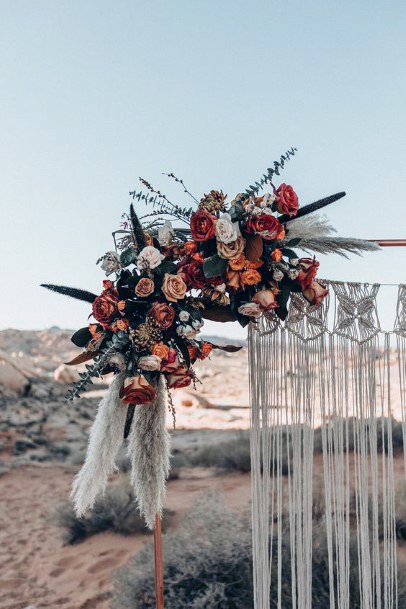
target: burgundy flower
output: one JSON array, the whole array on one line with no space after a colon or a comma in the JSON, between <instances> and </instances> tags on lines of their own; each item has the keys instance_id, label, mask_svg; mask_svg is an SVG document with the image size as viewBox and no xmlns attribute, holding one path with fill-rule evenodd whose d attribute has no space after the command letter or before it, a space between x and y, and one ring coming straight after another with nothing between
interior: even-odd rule
<instances>
[{"instance_id":1,"label":"burgundy flower","mask_svg":"<svg viewBox=\"0 0 406 609\"><path fill-rule=\"evenodd\" d=\"M215 237L215 225L217 220L215 216L202 209L201 209L196 212L192 213L190 224L190 226L192 237L195 241L206 241Z\"/></svg>"},{"instance_id":2,"label":"burgundy flower","mask_svg":"<svg viewBox=\"0 0 406 609\"><path fill-rule=\"evenodd\" d=\"M299 206L298 199L297 195L291 186L284 183L283 182L275 192L276 197L276 207L278 212L282 214L286 214L290 216L296 216Z\"/></svg>"},{"instance_id":3,"label":"burgundy flower","mask_svg":"<svg viewBox=\"0 0 406 609\"><path fill-rule=\"evenodd\" d=\"M248 219L246 223L246 231L251 234L259 234L263 239L270 240L276 240L283 230L283 226L279 222L276 217L266 213L262 213Z\"/></svg>"}]
</instances>

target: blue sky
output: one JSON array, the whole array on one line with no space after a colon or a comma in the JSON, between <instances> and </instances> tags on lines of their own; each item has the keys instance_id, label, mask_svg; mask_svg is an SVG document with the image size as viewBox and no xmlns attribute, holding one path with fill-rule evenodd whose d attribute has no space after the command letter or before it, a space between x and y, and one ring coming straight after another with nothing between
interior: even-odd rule
<instances>
[{"instance_id":1,"label":"blue sky","mask_svg":"<svg viewBox=\"0 0 406 609\"><path fill-rule=\"evenodd\" d=\"M222 188L231 197L257 178L270 163L293 144L300 150L280 179L294 185L302 204L342 189L348 196L327 211L340 234L369 238L406 238L406 123L404 118L406 95L406 5L401 2L319 2L166 1L136 2L18 0L1 3L0 42L0 196L2 235L0 241L3 289L0 305L0 327L41 328L56 325L73 328L85 325L89 306L47 292L38 286L42 282L54 282L98 291L103 274L94 261L112 245L111 234L129 204L128 191L138 187L138 176L145 177L181 203L185 196L160 173L171 170L183 178L196 197L212 188ZM321 276L337 279L406 283L406 249L393 249L344 262L340 257L321 258ZM381 317L390 325L391 294L384 292ZM224 333L225 327L207 327L207 331ZM226 325L228 335L236 335L236 328Z\"/></svg>"}]
</instances>

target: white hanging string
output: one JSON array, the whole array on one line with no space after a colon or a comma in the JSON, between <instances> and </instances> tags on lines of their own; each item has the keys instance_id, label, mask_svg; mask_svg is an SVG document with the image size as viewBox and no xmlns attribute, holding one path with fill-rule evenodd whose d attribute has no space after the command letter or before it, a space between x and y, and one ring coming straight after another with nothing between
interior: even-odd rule
<instances>
[{"instance_id":1,"label":"white hanging string","mask_svg":"<svg viewBox=\"0 0 406 609\"><path fill-rule=\"evenodd\" d=\"M381 332L376 304L379 285L330 282L331 316L328 298L320 308L310 307L300 295L294 295L287 320L281 323L273 314L251 326L249 333L249 368L250 372L253 547L255 609L284 608L286 585L290 581L291 609L312 609L313 551L322 532L327 548L327 580L330 609L350 609L355 597L361 609L397 609L397 572L394 461L392 441L392 407L394 374L400 389L400 416L405 444L406 436L406 287L400 286L394 332ZM313 472L314 454L314 429L321 425L324 491L320 506L313 504L318 488L314 487L317 471ZM353 580L354 566L358 573L356 591ZM393 347L396 346L396 367L393 363Z\"/></svg>"}]
</instances>

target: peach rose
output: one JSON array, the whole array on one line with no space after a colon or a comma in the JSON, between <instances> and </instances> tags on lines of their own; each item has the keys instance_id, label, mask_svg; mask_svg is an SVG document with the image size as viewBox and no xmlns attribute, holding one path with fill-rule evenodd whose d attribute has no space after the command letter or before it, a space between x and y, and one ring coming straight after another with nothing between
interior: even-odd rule
<instances>
[{"instance_id":1,"label":"peach rose","mask_svg":"<svg viewBox=\"0 0 406 609\"><path fill-rule=\"evenodd\" d=\"M168 346L161 342L160 343L156 343L152 348L152 354L162 359L163 360L167 358L169 350Z\"/></svg>"},{"instance_id":2,"label":"peach rose","mask_svg":"<svg viewBox=\"0 0 406 609\"><path fill-rule=\"evenodd\" d=\"M140 279L135 288L135 293L138 297L142 298L146 298L151 295L154 291L155 287L154 281L152 279L144 277Z\"/></svg>"},{"instance_id":3,"label":"peach rose","mask_svg":"<svg viewBox=\"0 0 406 609\"><path fill-rule=\"evenodd\" d=\"M166 303L154 302L148 312L148 316L154 320L161 329L167 329L172 326L175 316L175 311L170 305Z\"/></svg>"},{"instance_id":4,"label":"peach rose","mask_svg":"<svg viewBox=\"0 0 406 609\"><path fill-rule=\"evenodd\" d=\"M143 376L136 376L134 377L126 377L123 386L120 391L120 395L121 401L125 404L151 404L154 400L156 396L156 391L146 380Z\"/></svg>"},{"instance_id":5,"label":"peach rose","mask_svg":"<svg viewBox=\"0 0 406 609\"><path fill-rule=\"evenodd\" d=\"M174 275L165 273L162 287L162 291L169 302L175 302L184 298L187 290L187 287L183 279L178 275Z\"/></svg>"},{"instance_id":6,"label":"peach rose","mask_svg":"<svg viewBox=\"0 0 406 609\"><path fill-rule=\"evenodd\" d=\"M250 303L245 303L241 305L238 309L238 312L243 315L250 317L256 318L261 316L262 312L261 308L258 303L252 302L248 302Z\"/></svg>"},{"instance_id":7,"label":"peach rose","mask_svg":"<svg viewBox=\"0 0 406 609\"><path fill-rule=\"evenodd\" d=\"M226 259L234 259L240 256L244 252L245 244L245 239L240 235L235 241L227 244L222 242L217 242L217 251L219 256Z\"/></svg>"},{"instance_id":8,"label":"peach rose","mask_svg":"<svg viewBox=\"0 0 406 609\"><path fill-rule=\"evenodd\" d=\"M278 303L276 302L275 295L273 291L269 289L265 289L257 292L252 299L252 302L258 304L262 311L268 311L278 307Z\"/></svg>"},{"instance_id":9,"label":"peach rose","mask_svg":"<svg viewBox=\"0 0 406 609\"><path fill-rule=\"evenodd\" d=\"M226 285L230 288L236 290L240 289L242 285L241 280L241 273L238 271L228 270L226 274Z\"/></svg>"},{"instance_id":10,"label":"peach rose","mask_svg":"<svg viewBox=\"0 0 406 609\"><path fill-rule=\"evenodd\" d=\"M230 259L229 264L230 268L235 271L239 271L243 269L246 265L247 261L244 254L240 254L237 258Z\"/></svg>"},{"instance_id":11,"label":"peach rose","mask_svg":"<svg viewBox=\"0 0 406 609\"><path fill-rule=\"evenodd\" d=\"M261 279L261 275L257 270L253 269L249 269L241 273L241 280L244 285L256 285Z\"/></svg>"},{"instance_id":12,"label":"peach rose","mask_svg":"<svg viewBox=\"0 0 406 609\"><path fill-rule=\"evenodd\" d=\"M328 294L328 289L324 286L313 280L308 287L303 291L303 295L308 302L312 305L316 306L320 305L323 300Z\"/></svg>"}]
</instances>

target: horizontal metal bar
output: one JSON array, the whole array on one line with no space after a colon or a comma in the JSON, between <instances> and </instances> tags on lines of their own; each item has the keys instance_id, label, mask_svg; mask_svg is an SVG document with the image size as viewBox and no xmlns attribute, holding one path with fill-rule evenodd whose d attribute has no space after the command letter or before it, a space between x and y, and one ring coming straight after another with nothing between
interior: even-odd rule
<instances>
[{"instance_id":1,"label":"horizontal metal bar","mask_svg":"<svg viewBox=\"0 0 406 609\"><path fill-rule=\"evenodd\" d=\"M375 240L369 239L368 241L375 243L382 247L406 247L406 239L389 239Z\"/></svg>"}]
</instances>

